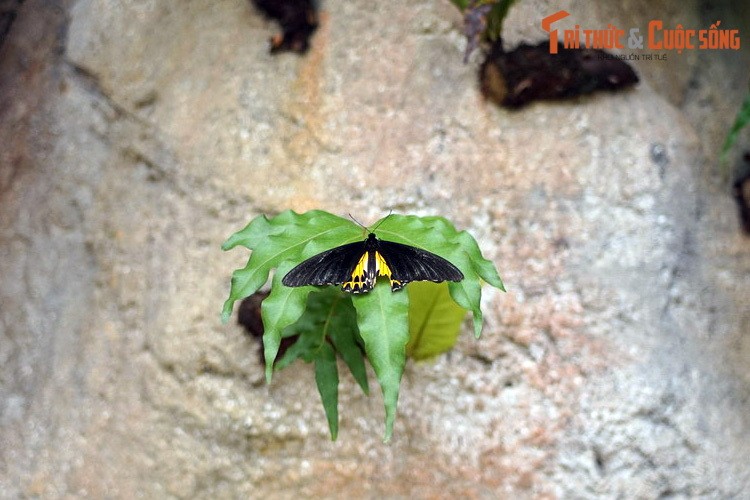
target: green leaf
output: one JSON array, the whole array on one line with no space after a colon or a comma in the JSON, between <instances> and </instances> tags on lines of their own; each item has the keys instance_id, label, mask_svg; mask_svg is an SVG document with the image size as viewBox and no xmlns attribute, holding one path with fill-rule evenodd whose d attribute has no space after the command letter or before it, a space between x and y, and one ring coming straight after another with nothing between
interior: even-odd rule
<instances>
[{"instance_id":1,"label":"green leaf","mask_svg":"<svg viewBox=\"0 0 750 500\"><path fill-rule=\"evenodd\" d=\"M740 131L750 123L750 91L746 97L737 115L733 124L728 133L722 148L721 157L722 162L726 161L729 152L736 141Z\"/></svg>"},{"instance_id":2,"label":"green leaf","mask_svg":"<svg viewBox=\"0 0 750 500\"><path fill-rule=\"evenodd\" d=\"M370 292L355 297L353 301L361 334L369 360L375 372L382 390L386 415L384 442L388 442L392 436L399 391L399 386L405 363L405 348L409 338L408 329L408 294L401 291L393 293L386 282L380 280Z\"/></svg>"},{"instance_id":3,"label":"green leaf","mask_svg":"<svg viewBox=\"0 0 750 500\"><path fill-rule=\"evenodd\" d=\"M338 429L338 386L339 380L335 353L333 349L327 342L323 342L318 349L315 359L315 373L316 383L322 400L330 430L332 442L337 439Z\"/></svg>"},{"instance_id":4,"label":"green leaf","mask_svg":"<svg viewBox=\"0 0 750 500\"><path fill-rule=\"evenodd\" d=\"M483 315L481 309L481 283L477 280L465 280L458 283L450 283L449 286L450 295L458 305L472 312L474 330L475 338L479 338L481 334L483 322Z\"/></svg>"},{"instance_id":5,"label":"green leaf","mask_svg":"<svg viewBox=\"0 0 750 500\"><path fill-rule=\"evenodd\" d=\"M515 0L478 0L472 7L473 9L478 8L483 5L493 5L490 11L486 16L486 27L484 31L485 37L493 42L502 36L502 28L503 22L510 8L515 2ZM469 0L450 0L454 5L466 15L466 11L469 6Z\"/></svg>"},{"instance_id":6,"label":"green leaf","mask_svg":"<svg viewBox=\"0 0 750 500\"><path fill-rule=\"evenodd\" d=\"M327 289L320 290L310 287L313 291L309 293L303 314L292 324L284 328L282 337L298 336L297 340L289 347L285 353L276 363L274 368L277 372L300 358L307 362L312 362L316 356L316 352L324 341L326 333L325 328L326 318L331 305L331 295Z\"/></svg>"},{"instance_id":7,"label":"green leaf","mask_svg":"<svg viewBox=\"0 0 750 500\"><path fill-rule=\"evenodd\" d=\"M496 40L501 37L503 22L508 13L510 7L514 4L515 0L497 0L487 17L487 22L486 35L489 40L494 42Z\"/></svg>"},{"instance_id":8,"label":"green leaf","mask_svg":"<svg viewBox=\"0 0 750 500\"><path fill-rule=\"evenodd\" d=\"M290 288L284 286L280 283L282 278L295 264L284 262L277 270L269 296L263 300L261 307L261 315L264 327L263 343L266 366L266 375L267 383L271 381L274 363L281 342L282 334L285 328L294 323L301 317L304 312L308 294L315 288L311 287Z\"/></svg>"},{"instance_id":9,"label":"green leaf","mask_svg":"<svg viewBox=\"0 0 750 500\"><path fill-rule=\"evenodd\" d=\"M325 249L362 239L362 229L350 221L323 211L315 210L303 214L287 211L271 219L261 216L257 217L242 230L230 237L222 247L226 250L242 245L253 251L246 266L233 272L230 294L223 307L222 318L224 322L228 321L235 302L254 293L267 282L270 270L285 261L299 262Z\"/></svg>"},{"instance_id":10,"label":"green leaf","mask_svg":"<svg viewBox=\"0 0 750 500\"><path fill-rule=\"evenodd\" d=\"M330 327L327 331L328 336L335 348L350 370L353 376L365 394L369 394L369 385L363 352L358 342L359 332L357 324L356 312L353 306L351 297L343 297L341 292L334 288L330 288L338 293L338 301L334 303L335 314L330 318Z\"/></svg>"},{"instance_id":11,"label":"green leaf","mask_svg":"<svg viewBox=\"0 0 750 500\"><path fill-rule=\"evenodd\" d=\"M314 357L314 353L320 344L320 340L313 330L308 331L298 336L295 341L274 364L274 371L279 371L284 369L298 359L302 359L309 363ZM293 324L285 329L282 337L288 337L287 332L293 332L297 331L297 326L308 313L305 312L298 322ZM310 297L315 294L310 294Z\"/></svg>"},{"instance_id":12,"label":"green leaf","mask_svg":"<svg viewBox=\"0 0 750 500\"><path fill-rule=\"evenodd\" d=\"M222 245L222 250L227 251L239 245L244 246L248 248L252 248L252 241L257 240L262 241L272 232L280 230L281 226L274 227L265 215L261 215L254 218L246 227L229 237Z\"/></svg>"},{"instance_id":13,"label":"green leaf","mask_svg":"<svg viewBox=\"0 0 750 500\"><path fill-rule=\"evenodd\" d=\"M456 239L460 244L462 248L469 258L472 267L477 274L485 281L492 286L501 290L506 291L503 283L494 264L482 256L479 246L475 239L466 231L462 231L457 234Z\"/></svg>"},{"instance_id":14,"label":"green leaf","mask_svg":"<svg viewBox=\"0 0 750 500\"><path fill-rule=\"evenodd\" d=\"M276 371L283 369L297 359L301 358L309 363L315 356L315 352L327 337L349 368L353 376L365 394L369 394L369 389L363 353L357 340L359 335L355 312L350 295L346 294L335 287L322 287L309 294L304 313L295 323L285 328L282 337L300 335L297 340L275 364Z\"/></svg>"},{"instance_id":15,"label":"green leaf","mask_svg":"<svg viewBox=\"0 0 750 500\"><path fill-rule=\"evenodd\" d=\"M316 381L325 410L333 441L338 433L338 373L334 346L350 368L355 378L367 394L369 390L363 355L356 341L358 335L355 310L352 305L351 297L333 287L329 287L316 290L309 294L304 312L292 325L286 327L283 332L284 337L298 335L297 339L276 363L275 370L281 370L297 359L315 363Z\"/></svg>"},{"instance_id":16,"label":"green leaf","mask_svg":"<svg viewBox=\"0 0 750 500\"><path fill-rule=\"evenodd\" d=\"M504 291L504 286L493 263L483 257L478 245L472 236L465 231L458 232L453 225L442 217L422 217L397 215L393 214L386 218L376 231L381 238L423 248L447 259L463 272L465 279L459 282L450 282L449 287L452 298L462 307L472 312L476 338L481 335L482 324L481 301L481 286L480 277L490 284Z\"/></svg>"},{"instance_id":17,"label":"green leaf","mask_svg":"<svg viewBox=\"0 0 750 500\"><path fill-rule=\"evenodd\" d=\"M460 331L461 323L466 314L467 310L457 305L451 297L447 283L414 282L405 287L409 295L409 328L410 338L406 348L406 356L419 360L435 356L451 349L455 343Z\"/></svg>"}]
</instances>

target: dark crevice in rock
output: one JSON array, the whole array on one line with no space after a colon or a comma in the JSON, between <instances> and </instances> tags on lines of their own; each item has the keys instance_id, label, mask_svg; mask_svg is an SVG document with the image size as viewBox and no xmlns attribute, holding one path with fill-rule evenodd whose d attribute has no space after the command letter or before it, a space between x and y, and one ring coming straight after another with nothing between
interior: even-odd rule
<instances>
[{"instance_id":1,"label":"dark crevice in rock","mask_svg":"<svg viewBox=\"0 0 750 500\"><path fill-rule=\"evenodd\" d=\"M12 26L17 17L17 12L24 0L0 0L0 45L1 47Z\"/></svg>"}]
</instances>

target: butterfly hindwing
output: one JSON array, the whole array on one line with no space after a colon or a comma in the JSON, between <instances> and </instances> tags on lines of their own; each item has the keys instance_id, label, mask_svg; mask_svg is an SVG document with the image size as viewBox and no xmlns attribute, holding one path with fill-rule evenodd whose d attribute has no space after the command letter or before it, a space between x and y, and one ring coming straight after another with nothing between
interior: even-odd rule
<instances>
[{"instance_id":1,"label":"butterfly hindwing","mask_svg":"<svg viewBox=\"0 0 750 500\"><path fill-rule=\"evenodd\" d=\"M310 285L340 285L349 280L352 269L356 266L364 252L364 242L356 242L337 247L326 251L309 258L295 267L284 276L282 283L286 286L294 287Z\"/></svg>"},{"instance_id":2,"label":"butterfly hindwing","mask_svg":"<svg viewBox=\"0 0 750 500\"><path fill-rule=\"evenodd\" d=\"M419 248L394 242L379 240L378 250L386 263L390 272L391 286L394 291L399 289L411 281L431 281L435 282L450 281L461 281L464 277L461 271L447 260L435 254Z\"/></svg>"}]
</instances>

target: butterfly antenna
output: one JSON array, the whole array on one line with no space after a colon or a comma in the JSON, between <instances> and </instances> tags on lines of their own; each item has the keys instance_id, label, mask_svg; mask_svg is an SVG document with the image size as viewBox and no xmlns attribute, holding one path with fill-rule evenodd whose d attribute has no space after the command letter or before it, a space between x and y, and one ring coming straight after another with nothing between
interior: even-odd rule
<instances>
[{"instance_id":1,"label":"butterfly antenna","mask_svg":"<svg viewBox=\"0 0 750 500\"><path fill-rule=\"evenodd\" d=\"M371 230L369 231L372 233L389 217L392 215L393 210L391 209L389 212L389 214L378 222L378 224Z\"/></svg>"},{"instance_id":2,"label":"butterfly antenna","mask_svg":"<svg viewBox=\"0 0 750 500\"><path fill-rule=\"evenodd\" d=\"M367 230L367 227L362 224L349 213L349 217L358 225L364 229Z\"/></svg>"}]
</instances>

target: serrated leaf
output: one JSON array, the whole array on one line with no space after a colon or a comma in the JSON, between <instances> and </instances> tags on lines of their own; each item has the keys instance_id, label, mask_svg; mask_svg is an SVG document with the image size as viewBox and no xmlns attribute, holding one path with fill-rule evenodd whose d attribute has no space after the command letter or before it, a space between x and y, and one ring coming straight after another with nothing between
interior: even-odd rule
<instances>
[{"instance_id":1,"label":"serrated leaf","mask_svg":"<svg viewBox=\"0 0 750 500\"><path fill-rule=\"evenodd\" d=\"M316 289L309 294L304 312L293 324L284 329L283 336L298 335L297 340L276 363L275 370L281 370L297 359L314 363L318 389L323 403L333 441L338 433L338 374L334 346L350 368L355 378L367 394L369 390L362 352L356 342L358 333L355 312L351 302L351 297L332 287Z\"/></svg>"},{"instance_id":2,"label":"serrated leaf","mask_svg":"<svg viewBox=\"0 0 750 500\"><path fill-rule=\"evenodd\" d=\"M477 280L464 280L459 283L450 283L449 286L450 295L456 302L460 306L472 312L473 325L475 338L480 338L483 324L483 314L481 310L481 283Z\"/></svg>"},{"instance_id":3,"label":"serrated leaf","mask_svg":"<svg viewBox=\"0 0 750 500\"><path fill-rule=\"evenodd\" d=\"M338 386L339 380L335 353L332 348L327 342L323 342L320 346L314 359L316 384L318 388L325 411L331 435L332 442L337 439L338 429Z\"/></svg>"},{"instance_id":4,"label":"serrated leaf","mask_svg":"<svg viewBox=\"0 0 750 500\"><path fill-rule=\"evenodd\" d=\"M490 284L504 290L503 284L493 263L484 258L474 238L466 231L457 231L453 225L442 217L423 217L398 215L392 214L384 220L378 228L377 232L381 238L423 248L447 259L461 270L465 278L461 282L449 282L450 294L460 306L472 312L475 335L477 339L481 334L482 325L481 298L481 286L480 277Z\"/></svg>"},{"instance_id":5,"label":"serrated leaf","mask_svg":"<svg viewBox=\"0 0 750 500\"><path fill-rule=\"evenodd\" d=\"M393 293L386 282L381 279L370 292L356 296L353 301L361 334L370 363L373 367L382 390L386 415L384 442L388 442L392 436L399 391L399 386L405 363L405 348L409 338L408 329L408 294L401 291Z\"/></svg>"},{"instance_id":6,"label":"serrated leaf","mask_svg":"<svg viewBox=\"0 0 750 500\"><path fill-rule=\"evenodd\" d=\"M326 319L329 312L331 301L330 293L326 289L320 290L312 288L313 292L309 293L303 314L292 324L283 329L282 337L288 337L294 335L298 336L297 340L287 350L284 356L276 362L275 369L279 371L290 364L295 360L300 358L307 362L313 361L316 355L316 351L325 340L326 333L325 329Z\"/></svg>"},{"instance_id":7,"label":"serrated leaf","mask_svg":"<svg viewBox=\"0 0 750 500\"><path fill-rule=\"evenodd\" d=\"M369 395L369 389L363 353L357 341L358 333L356 314L351 301L351 296L342 292L334 287L322 287L309 294L304 312L295 323L285 328L282 336L299 335L297 340L275 364L276 371L283 369L297 359L301 358L307 362L312 361L315 356L315 352L326 338L330 340L338 353L347 365L355 379L365 393Z\"/></svg>"},{"instance_id":8,"label":"serrated leaf","mask_svg":"<svg viewBox=\"0 0 750 500\"><path fill-rule=\"evenodd\" d=\"M222 245L222 250L226 251L238 246L244 246L248 248L252 248L252 240L262 241L266 236L274 231L281 230L281 226L274 226L265 215L259 215L249 222L246 227L230 236Z\"/></svg>"},{"instance_id":9,"label":"serrated leaf","mask_svg":"<svg viewBox=\"0 0 750 500\"><path fill-rule=\"evenodd\" d=\"M472 267L481 278L490 285L503 291L506 291L503 283L493 262L483 257L477 241L466 231L462 231L457 234L456 239L460 244L465 253L469 256Z\"/></svg>"},{"instance_id":10,"label":"serrated leaf","mask_svg":"<svg viewBox=\"0 0 750 500\"><path fill-rule=\"evenodd\" d=\"M341 292L332 287L339 295L339 300L334 304L335 314L331 319L328 331L328 336L338 353L344 361L363 392L369 395L369 387L363 352L357 340L359 333L357 326L356 312L353 306L351 297L343 297Z\"/></svg>"},{"instance_id":11,"label":"serrated leaf","mask_svg":"<svg viewBox=\"0 0 750 500\"><path fill-rule=\"evenodd\" d=\"M276 371L282 370L298 359L302 359L309 362L314 356L315 350L319 347L320 339L310 330L308 334L301 334L290 347L287 348L283 355L275 362L274 369ZM287 337L286 332L295 331L298 323L294 323L284 330L284 337ZM304 318L306 313L302 313Z\"/></svg>"},{"instance_id":12,"label":"serrated leaf","mask_svg":"<svg viewBox=\"0 0 750 500\"><path fill-rule=\"evenodd\" d=\"M406 356L419 360L429 358L450 350L456 342L462 321L468 311L457 305L450 295L447 283L415 282L409 284L406 289L409 295L409 331L410 337L406 349Z\"/></svg>"},{"instance_id":13,"label":"serrated leaf","mask_svg":"<svg viewBox=\"0 0 750 500\"><path fill-rule=\"evenodd\" d=\"M231 236L223 246L225 250L242 244L253 251L246 266L233 272L230 294L223 307L222 318L224 322L228 321L235 302L254 293L267 282L270 270L279 266L283 261L299 262L325 249L362 238L362 229L350 221L323 211L315 210L300 214L290 211L286 211L271 219L260 216L255 219L242 230Z\"/></svg>"},{"instance_id":14,"label":"serrated leaf","mask_svg":"<svg viewBox=\"0 0 750 500\"><path fill-rule=\"evenodd\" d=\"M290 288L282 285L281 280L284 274L289 271L294 264L286 262L280 265L274 278L270 294L261 304L261 315L264 327L263 343L266 366L266 380L270 383L272 377L274 362L279 349L284 329L298 320L304 312L308 294L315 288L311 287Z\"/></svg>"}]
</instances>

